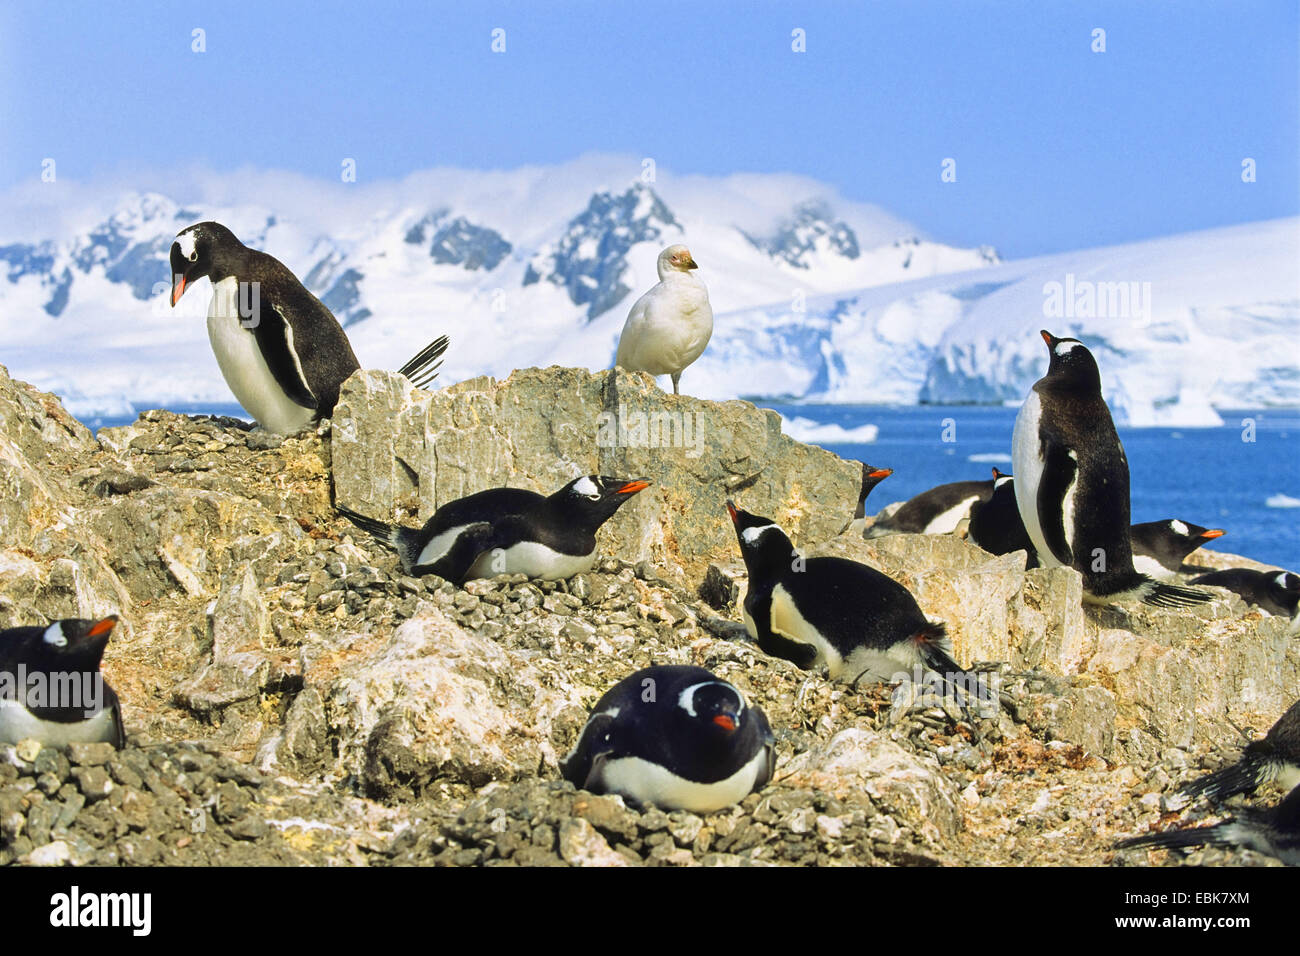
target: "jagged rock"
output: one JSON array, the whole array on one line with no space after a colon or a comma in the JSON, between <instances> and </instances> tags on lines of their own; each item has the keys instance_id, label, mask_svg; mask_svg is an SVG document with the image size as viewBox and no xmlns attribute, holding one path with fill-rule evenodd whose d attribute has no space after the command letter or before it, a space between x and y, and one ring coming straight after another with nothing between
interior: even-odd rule
<instances>
[{"instance_id":1,"label":"jagged rock","mask_svg":"<svg viewBox=\"0 0 1300 956\"><path fill-rule=\"evenodd\" d=\"M710 561L735 560L736 545L723 500L732 495L748 510L772 516L797 538L823 539L835 535L853 509L860 486L860 467L821 449L796 442L780 432L780 416L742 401L712 402L662 393L647 375L616 370L598 373L556 367L519 370L502 382L479 377L433 393L414 390L400 375L360 370L344 383L332 424L331 442L336 502L385 521L417 501L420 521L445 502L490 487L513 485L549 494L577 475L588 473L650 478L656 483L622 508L599 533L602 552L632 562L648 559L679 583L701 580Z\"/></svg>"},{"instance_id":2,"label":"jagged rock","mask_svg":"<svg viewBox=\"0 0 1300 956\"><path fill-rule=\"evenodd\" d=\"M558 768L558 758L550 740L550 726L559 712L578 703L577 699L543 684L536 669L526 659L460 627L440 611L431 608L401 625L377 654L354 663L329 691L326 710L331 732L339 738L339 758L346 769L361 779L367 792L380 796L417 795L442 775L475 786Z\"/></svg>"}]
</instances>

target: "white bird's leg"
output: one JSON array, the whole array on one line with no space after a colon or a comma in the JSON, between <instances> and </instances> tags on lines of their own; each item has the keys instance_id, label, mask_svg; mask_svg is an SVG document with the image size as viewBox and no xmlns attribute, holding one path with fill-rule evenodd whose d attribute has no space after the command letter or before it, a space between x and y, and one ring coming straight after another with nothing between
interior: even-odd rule
<instances>
[{"instance_id":1,"label":"white bird's leg","mask_svg":"<svg viewBox=\"0 0 1300 956\"><path fill-rule=\"evenodd\" d=\"M680 372L676 373L672 373L671 376L674 388L674 393L675 395L679 394L679 386Z\"/></svg>"}]
</instances>

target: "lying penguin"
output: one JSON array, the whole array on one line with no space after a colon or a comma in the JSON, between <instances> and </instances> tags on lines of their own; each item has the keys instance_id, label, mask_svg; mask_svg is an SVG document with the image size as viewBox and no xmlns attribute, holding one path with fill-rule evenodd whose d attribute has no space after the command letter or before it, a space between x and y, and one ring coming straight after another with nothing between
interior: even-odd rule
<instances>
[{"instance_id":1,"label":"lying penguin","mask_svg":"<svg viewBox=\"0 0 1300 956\"><path fill-rule=\"evenodd\" d=\"M126 745L119 698L100 673L101 659L118 618L111 616L100 620L68 619L56 621L45 627L19 627L0 630L0 742L13 743L32 738L49 747L61 748L73 743L110 743L119 749Z\"/></svg>"},{"instance_id":2,"label":"lying penguin","mask_svg":"<svg viewBox=\"0 0 1300 956\"><path fill-rule=\"evenodd\" d=\"M772 777L774 762L774 737L762 709L748 703L738 689L699 666L662 665L641 669L619 682L597 701L573 751L561 762L562 775L578 787L597 793L616 793L641 805L652 804L664 810L680 809L702 814L724 809L765 786Z\"/></svg>"},{"instance_id":3,"label":"lying penguin","mask_svg":"<svg viewBox=\"0 0 1300 956\"><path fill-rule=\"evenodd\" d=\"M901 584L867 565L837 557L802 558L782 529L769 519L737 509L732 501L726 501L749 576L743 607L746 630L765 653L788 660L807 670L825 666L831 678L856 683L861 680L889 682L901 674L912 675L918 666L938 674L962 701L965 693L956 682L970 673L956 664L944 624L927 620L911 593Z\"/></svg>"},{"instance_id":4,"label":"lying penguin","mask_svg":"<svg viewBox=\"0 0 1300 956\"><path fill-rule=\"evenodd\" d=\"M1273 615L1285 616L1291 619L1290 634L1300 633L1300 577L1293 573L1279 570L1264 571L1242 568L1234 568L1210 572L1192 579L1191 584L1218 587L1233 591L1248 603L1259 607Z\"/></svg>"},{"instance_id":5,"label":"lying penguin","mask_svg":"<svg viewBox=\"0 0 1300 956\"><path fill-rule=\"evenodd\" d=\"M396 551L407 575L434 574L459 585L470 579L517 573L540 579L564 579L592 568L596 555L596 531L632 496L650 485L649 478L625 479L590 474L574 479L550 496L515 488L493 488L446 503L419 529L391 525L342 507L337 511Z\"/></svg>"}]
</instances>

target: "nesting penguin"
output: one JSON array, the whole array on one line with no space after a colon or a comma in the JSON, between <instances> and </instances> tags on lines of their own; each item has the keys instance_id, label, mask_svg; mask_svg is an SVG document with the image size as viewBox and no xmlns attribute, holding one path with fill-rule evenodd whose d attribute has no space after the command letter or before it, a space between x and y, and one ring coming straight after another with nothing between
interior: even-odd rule
<instances>
[{"instance_id":1,"label":"nesting penguin","mask_svg":"<svg viewBox=\"0 0 1300 956\"><path fill-rule=\"evenodd\" d=\"M1210 529L1176 519L1131 524L1130 537L1135 570L1161 581L1174 581L1187 556L1209 541L1226 534L1223 529Z\"/></svg>"},{"instance_id":2,"label":"nesting penguin","mask_svg":"<svg viewBox=\"0 0 1300 956\"><path fill-rule=\"evenodd\" d=\"M1034 546L1026 531L1016 503L1013 476L1001 473L997 468L993 468L994 491L987 501L976 501L971 506L968 530L968 540L993 555L1009 554L1017 550L1027 551L1026 569L1039 567Z\"/></svg>"},{"instance_id":3,"label":"nesting penguin","mask_svg":"<svg viewBox=\"0 0 1300 956\"><path fill-rule=\"evenodd\" d=\"M897 533L922 534L945 534L954 532L969 514L974 504L988 500L993 495L994 480L953 482L934 487L913 497L892 514L879 520L864 533L867 539Z\"/></svg>"},{"instance_id":4,"label":"nesting penguin","mask_svg":"<svg viewBox=\"0 0 1300 956\"><path fill-rule=\"evenodd\" d=\"M1300 865L1300 786L1291 791L1276 807L1262 811L1244 811L1236 818L1209 826L1174 829L1141 835L1120 841L1116 846L1121 849L1145 847L1162 849L1185 848L1206 845L1231 846L1249 849L1271 856L1290 866Z\"/></svg>"},{"instance_id":5,"label":"nesting penguin","mask_svg":"<svg viewBox=\"0 0 1300 956\"><path fill-rule=\"evenodd\" d=\"M544 579L564 579L591 568L596 556L596 531L632 496L649 486L650 480L588 475L574 479L550 496L515 488L492 488L442 505L420 529L391 525L342 507L337 511L396 551L407 575L435 574L459 585L470 579L517 573Z\"/></svg>"},{"instance_id":6,"label":"nesting penguin","mask_svg":"<svg viewBox=\"0 0 1300 956\"><path fill-rule=\"evenodd\" d=\"M700 815L726 808L766 785L772 776L775 759L773 734L762 710L748 703L736 687L698 666L664 665L642 669L623 679L597 701L573 751L561 763L562 775L578 787L597 793L616 793L641 805L652 804L664 810L683 809Z\"/></svg>"},{"instance_id":7,"label":"nesting penguin","mask_svg":"<svg viewBox=\"0 0 1300 956\"><path fill-rule=\"evenodd\" d=\"M863 535L866 529L865 522L865 502L873 488L882 481L893 474L892 469L884 468L876 468L863 462L861 488L858 501L853 517L840 533L850 532L856 535Z\"/></svg>"},{"instance_id":8,"label":"nesting penguin","mask_svg":"<svg viewBox=\"0 0 1300 956\"><path fill-rule=\"evenodd\" d=\"M330 310L301 284L289 269L269 254L248 248L224 225L208 220L188 227L178 234L170 250L172 278L171 304L174 308L191 284L204 277L211 279L212 293L207 322L210 341L221 372L237 401L265 430L291 435L333 412L341 385L360 365L342 328ZM434 378L448 339L444 336L427 345L398 371L418 386L427 385Z\"/></svg>"},{"instance_id":9,"label":"nesting penguin","mask_svg":"<svg viewBox=\"0 0 1300 956\"><path fill-rule=\"evenodd\" d=\"M1102 604L1135 598L1161 607L1180 607L1209 601L1208 592L1158 582L1134 569L1130 538L1129 470L1125 454L1103 396L1096 360L1079 339L1059 338L1044 330L1041 334L1050 354L1048 373L1033 386L1017 417L1013 434L1013 484L1019 513L1043 567L1070 566L1082 573L1085 601Z\"/></svg>"},{"instance_id":10,"label":"nesting penguin","mask_svg":"<svg viewBox=\"0 0 1300 956\"><path fill-rule=\"evenodd\" d=\"M782 529L767 518L737 509L733 502L726 501L749 577L743 607L746 630L765 653L788 660L805 669L825 666L831 678L856 683L861 680L885 682L896 679L900 673L912 676L917 667L936 673L949 685L968 673L955 662L944 624L928 620L909 591L902 585L867 565L836 557L802 558Z\"/></svg>"},{"instance_id":11,"label":"nesting penguin","mask_svg":"<svg viewBox=\"0 0 1300 956\"><path fill-rule=\"evenodd\" d=\"M698 267L686 246L678 244L664 249L657 258L658 284L641 296L631 308L618 343L615 365L630 371L645 371L656 376L667 374L671 376L675 394L679 394L679 381L683 370L700 357L710 340L713 328L713 315L705 284L692 272Z\"/></svg>"},{"instance_id":12,"label":"nesting penguin","mask_svg":"<svg viewBox=\"0 0 1300 956\"><path fill-rule=\"evenodd\" d=\"M1291 618L1290 634L1300 633L1300 576L1290 572L1278 570L1264 571L1241 568L1234 568L1210 572L1193 578L1191 584L1224 588L1238 594L1243 600L1272 614Z\"/></svg>"},{"instance_id":13,"label":"nesting penguin","mask_svg":"<svg viewBox=\"0 0 1300 956\"><path fill-rule=\"evenodd\" d=\"M13 743L32 738L49 747L62 748L69 744L107 742L120 749L126 744L119 698L100 673L101 659L117 620L116 616L98 620L68 619L55 621L45 627L19 627L0 630L0 742Z\"/></svg>"},{"instance_id":14,"label":"nesting penguin","mask_svg":"<svg viewBox=\"0 0 1300 956\"><path fill-rule=\"evenodd\" d=\"M1300 701L1295 701L1263 738L1252 742L1245 747L1241 759L1229 767L1201 777L1183 786L1181 792L1192 798L1203 796L1211 800L1220 801L1239 793L1251 792L1266 783L1272 782L1285 791L1300 787Z\"/></svg>"}]
</instances>

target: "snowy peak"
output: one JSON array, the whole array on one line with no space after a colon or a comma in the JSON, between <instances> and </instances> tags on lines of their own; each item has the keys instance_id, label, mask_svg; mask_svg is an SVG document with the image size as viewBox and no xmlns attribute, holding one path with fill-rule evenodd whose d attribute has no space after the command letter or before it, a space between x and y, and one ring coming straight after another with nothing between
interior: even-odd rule
<instances>
[{"instance_id":1,"label":"snowy peak","mask_svg":"<svg viewBox=\"0 0 1300 956\"><path fill-rule=\"evenodd\" d=\"M473 223L462 215L448 220L451 211L443 209L425 216L407 230L404 239L407 244L424 245L428 240L428 252L434 263L442 265L455 265L471 271L482 269L488 271L495 269L512 250L512 245L496 230Z\"/></svg>"},{"instance_id":2,"label":"snowy peak","mask_svg":"<svg viewBox=\"0 0 1300 956\"><path fill-rule=\"evenodd\" d=\"M545 281L564 289L575 306L585 306L588 321L596 318L617 304L632 290L623 280L627 271L627 255L635 245L644 242L671 245L665 237L671 235L674 241L683 236L682 226L652 188L642 183L636 183L621 194L600 192L592 196L585 210L572 220L559 240L543 247L530 261L522 282L526 286Z\"/></svg>"},{"instance_id":3,"label":"snowy peak","mask_svg":"<svg viewBox=\"0 0 1300 956\"><path fill-rule=\"evenodd\" d=\"M773 234L767 237L760 237L741 232L751 244L775 258L779 259L796 268L808 269L818 257L837 256L847 259L857 259L860 254L858 239L851 227L841 220L836 220L826 200L810 199L797 205L791 218L781 223Z\"/></svg>"}]
</instances>

